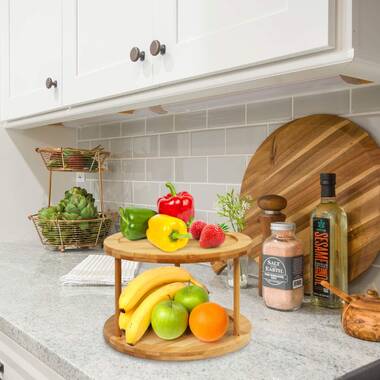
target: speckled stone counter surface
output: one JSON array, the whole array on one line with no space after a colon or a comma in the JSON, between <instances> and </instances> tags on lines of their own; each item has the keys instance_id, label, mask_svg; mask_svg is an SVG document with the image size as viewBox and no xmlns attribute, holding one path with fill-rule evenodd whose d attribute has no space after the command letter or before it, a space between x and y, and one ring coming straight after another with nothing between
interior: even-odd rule
<instances>
[{"instance_id":1,"label":"speckled stone counter surface","mask_svg":"<svg viewBox=\"0 0 380 380\"><path fill-rule=\"evenodd\" d=\"M73 267L87 256L92 251L60 253L46 251L36 243L28 244L10 244L0 243L0 330L49 366L66 379L181 379L331 379L378 359L380 355L380 344L361 341L348 336L341 330L338 312L314 309L306 304L300 311L289 313L279 312L265 308L254 287L241 291L241 312L251 320L253 325L252 339L249 345L240 351L219 358L188 362L161 362L139 359L116 352L105 343L102 334L103 324L113 311L113 287L65 287L60 285L58 280L60 276L69 272ZM212 300L227 306L232 305L232 291L225 286L225 277L216 277L208 266L200 265L188 265L188 269L210 288Z\"/></svg>"}]
</instances>

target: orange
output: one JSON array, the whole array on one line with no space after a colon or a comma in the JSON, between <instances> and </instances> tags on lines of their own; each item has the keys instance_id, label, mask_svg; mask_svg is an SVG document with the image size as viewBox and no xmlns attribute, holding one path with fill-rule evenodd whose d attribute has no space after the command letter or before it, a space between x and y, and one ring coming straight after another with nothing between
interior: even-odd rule
<instances>
[{"instance_id":1,"label":"orange","mask_svg":"<svg viewBox=\"0 0 380 380\"><path fill-rule=\"evenodd\" d=\"M192 310L189 319L189 326L193 334L200 340L206 342L213 342L222 338L226 333L228 326L228 315L224 308L215 303L207 302L198 305Z\"/></svg>"}]
</instances>

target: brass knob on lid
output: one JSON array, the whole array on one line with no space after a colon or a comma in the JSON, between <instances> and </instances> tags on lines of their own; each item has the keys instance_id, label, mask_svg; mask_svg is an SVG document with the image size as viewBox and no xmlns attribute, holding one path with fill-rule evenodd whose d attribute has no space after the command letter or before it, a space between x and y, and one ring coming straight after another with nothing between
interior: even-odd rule
<instances>
[{"instance_id":1,"label":"brass knob on lid","mask_svg":"<svg viewBox=\"0 0 380 380\"><path fill-rule=\"evenodd\" d=\"M278 195L272 194L269 195L265 195L259 198L257 202L258 206L263 210L266 212L279 212L287 207L287 200L283 197Z\"/></svg>"},{"instance_id":2,"label":"brass knob on lid","mask_svg":"<svg viewBox=\"0 0 380 380\"><path fill-rule=\"evenodd\" d=\"M52 81L54 80L50 77L49 76L46 80L46 88L49 89L52 87L56 88L57 86L57 80Z\"/></svg>"},{"instance_id":3,"label":"brass knob on lid","mask_svg":"<svg viewBox=\"0 0 380 380\"><path fill-rule=\"evenodd\" d=\"M160 41L156 40L151 41L150 50L151 55L156 56L159 54L164 55L166 52L166 46L165 44L161 44Z\"/></svg>"},{"instance_id":4,"label":"brass knob on lid","mask_svg":"<svg viewBox=\"0 0 380 380\"><path fill-rule=\"evenodd\" d=\"M368 289L367 292L367 296L371 297L372 298L378 298L379 296L378 292L376 290L372 289Z\"/></svg>"},{"instance_id":5,"label":"brass knob on lid","mask_svg":"<svg viewBox=\"0 0 380 380\"><path fill-rule=\"evenodd\" d=\"M134 62L139 61L137 60L144 61L145 59L145 52L140 50L138 47L133 47L130 52L130 58L132 62Z\"/></svg>"}]
</instances>

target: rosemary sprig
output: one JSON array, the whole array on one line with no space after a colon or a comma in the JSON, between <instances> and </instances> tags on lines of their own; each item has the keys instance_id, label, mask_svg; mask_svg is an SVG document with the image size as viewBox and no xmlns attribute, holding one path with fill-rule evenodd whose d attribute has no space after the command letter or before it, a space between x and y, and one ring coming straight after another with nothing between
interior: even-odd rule
<instances>
[{"instance_id":1,"label":"rosemary sprig","mask_svg":"<svg viewBox=\"0 0 380 380\"><path fill-rule=\"evenodd\" d=\"M231 225L232 229L236 232L242 232L244 228L246 223L245 218L246 213L250 208L252 204L252 198L245 196L241 197L234 192L234 188L230 191L223 195L217 193L217 214L228 219Z\"/></svg>"}]
</instances>

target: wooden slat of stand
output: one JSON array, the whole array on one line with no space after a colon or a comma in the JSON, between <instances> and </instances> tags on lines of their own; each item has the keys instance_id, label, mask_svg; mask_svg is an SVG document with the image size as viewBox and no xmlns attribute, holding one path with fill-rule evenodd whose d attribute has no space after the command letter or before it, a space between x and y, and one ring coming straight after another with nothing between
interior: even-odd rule
<instances>
[{"instance_id":1,"label":"wooden slat of stand","mask_svg":"<svg viewBox=\"0 0 380 380\"><path fill-rule=\"evenodd\" d=\"M226 237L224 242L220 247L207 249L203 249L199 247L199 242L193 239L189 240L187 246L175 252L165 252L158 249L149 243L146 239L134 241L127 240L120 232L106 238L104 242L104 249L106 254L122 259L141 262L162 263L173 264L207 262L216 261L222 259L232 259L240 256L245 255L251 244L251 239L245 234L235 232L233 233L226 233Z\"/></svg>"},{"instance_id":2,"label":"wooden slat of stand","mask_svg":"<svg viewBox=\"0 0 380 380\"><path fill-rule=\"evenodd\" d=\"M177 339L169 341L163 340L157 336L150 327L141 340L134 347L126 343L124 332L119 336L114 335L116 320L114 316L110 317L105 323L103 333L106 342L117 351L133 356L147 359L171 361L182 361L199 360L224 355L241 349L249 343L251 335L251 324L247 318L240 314L240 332L239 336L234 335L233 328L233 311L226 309L229 316L229 327L224 337L216 342L210 343L199 341L188 329L183 336Z\"/></svg>"}]
</instances>

